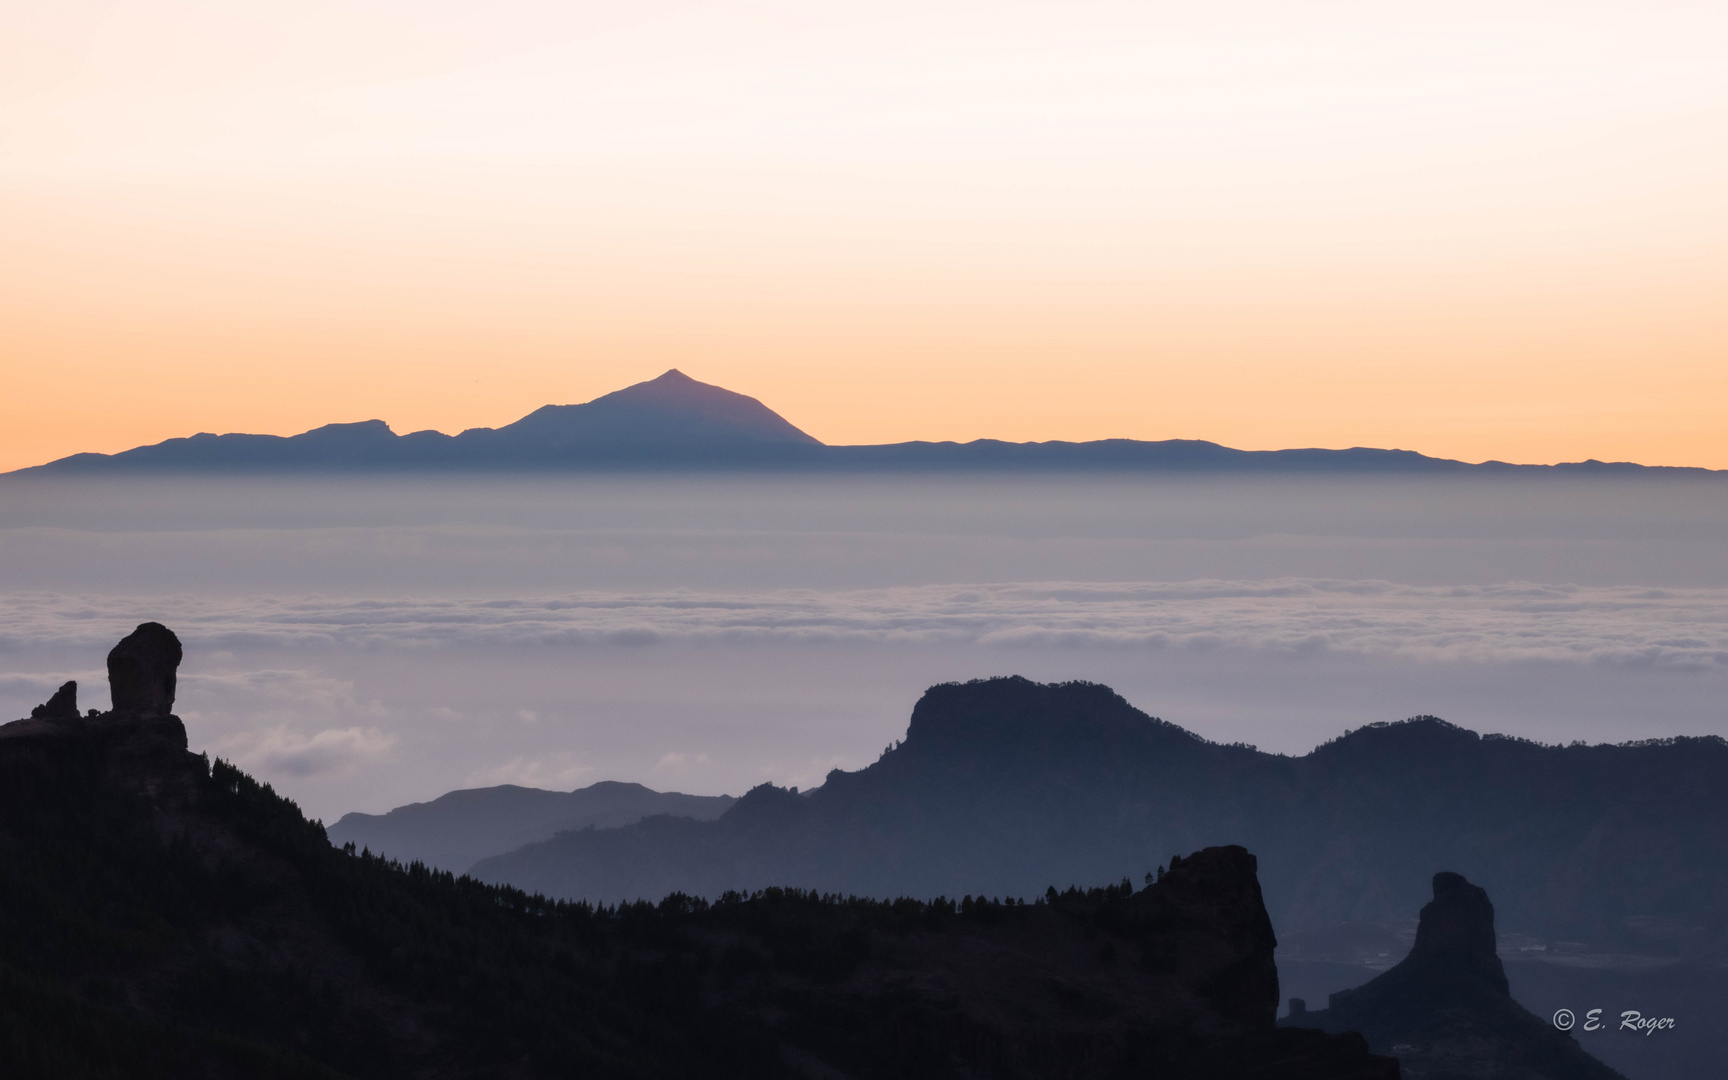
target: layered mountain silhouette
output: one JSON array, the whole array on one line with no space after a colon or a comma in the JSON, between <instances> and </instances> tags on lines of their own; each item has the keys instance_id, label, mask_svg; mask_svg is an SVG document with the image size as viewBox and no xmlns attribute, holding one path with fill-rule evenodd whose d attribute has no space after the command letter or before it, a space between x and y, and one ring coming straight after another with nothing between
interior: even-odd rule
<instances>
[{"instance_id":1,"label":"layered mountain silhouette","mask_svg":"<svg viewBox=\"0 0 1728 1080\"><path fill-rule=\"evenodd\" d=\"M980 898L878 901L821 896L796 888L605 907L566 903L329 845L324 828L234 766L188 752L184 726L171 712L181 645L169 629L150 622L118 644L108 663L114 710L78 715L73 686L26 719L0 727L0 1076L65 1079L512 1077L925 1080L1129 1079L1396 1080L1398 1062L1370 1053L1361 1035L1278 1028L1275 942L1249 851L1225 845L1173 860L1158 882L1074 889L1027 904Z\"/></svg>"},{"instance_id":2,"label":"layered mountain silhouette","mask_svg":"<svg viewBox=\"0 0 1728 1080\"><path fill-rule=\"evenodd\" d=\"M1210 742L1139 711L1104 686L1003 678L932 687L915 706L905 740L860 772L833 771L813 793L760 785L712 822L657 816L623 828L574 831L477 863L471 872L483 879L562 897L612 901L680 892L709 896L791 880L829 893L1040 895L1048 885L1145 875L1175 852L1238 843L1258 853L1267 903L1281 935L1378 933L1399 927L1425 898L1419 888L1435 866L1453 866L1493 888L1505 923L1522 933L1644 954L1728 957L1728 742L1713 736L1613 746L1546 746L1510 737L1482 736L1432 717L1366 727L1295 758Z\"/></svg>"},{"instance_id":3,"label":"layered mountain silhouette","mask_svg":"<svg viewBox=\"0 0 1728 1080\"><path fill-rule=\"evenodd\" d=\"M606 828L630 824L653 815L669 815L700 820L715 819L737 800L729 796L696 796L673 792L656 792L640 784L604 781L566 793L511 785L453 791L429 802L405 805L380 815L348 813L327 830L333 843L348 844L406 863L418 861L437 868L464 874L476 860L553 837L557 832L591 827Z\"/></svg>"},{"instance_id":4,"label":"layered mountain silhouette","mask_svg":"<svg viewBox=\"0 0 1728 1080\"><path fill-rule=\"evenodd\" d=\"M472 428L453 437L429 430L398 436L381 420L326 425L293 437L205 433L108 455L79 454L25 472L80 473L115 471L327 471L393 469L500 469L669 463L720 464L803 460L822 445L755 399L697 381L674 369L657 378L578 405L548 405L503 428Z\"/></svg>"},{"instance_id":5,"label":"layered mountain silhouette","mask_svg":"<svg viewBox=\"0 0 1728 1080\"><path fill-rule=\"evenodd\" d=\"M920 441L883 445L827 446L753 398L697 381L675 370L580 405L547 405L502 428L473 428L452 437L430 429L397 436L383 420L331 424L294 436L203 433L109 455L82 453L6 475L67 475L152 472L212 472L473 471L689 468L860 471L1162 470L1211 472L1564 473L1646 473L1715 476L1713 471L1590 461L1550 466L1515 465L1494 461L1478 464L1428 457L1411 451L1365 448L1244 451L1197 439L1014 443L985 439L965 443Z\"/></svg>"},{"instance_id":6,"label":"layered mountain silhouette","mask_svg":"<svg viewBox=\"0 0 1728 1080\"><path fill-rule=\"evenodd\" d=\"M1433 899L1422 908L1414 944L1404 961L1361 987L1332 994L1327 1009L1310 1013L1301 1000L1293 1000L1283 1026L1362 1033L1376 1051L1397 1056L1410 1080L1625 1080L1621 1075L1584 1051L1575 1039L1514 1002L1497 948L1493 906L1486 891L1455 872L1441 872L1432 879Z\"/></svg>"}]
</instances>

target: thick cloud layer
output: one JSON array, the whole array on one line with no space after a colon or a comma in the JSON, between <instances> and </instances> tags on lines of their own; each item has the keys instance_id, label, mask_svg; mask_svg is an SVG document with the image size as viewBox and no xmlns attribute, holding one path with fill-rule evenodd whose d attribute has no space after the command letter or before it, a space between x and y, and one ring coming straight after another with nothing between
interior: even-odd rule
<instances>
[{"instance_id":1,"label":"thick cloud layer","mask_svg":"<svg viewBox=\"0 0 1728 1080\"><path fill-rule=\"evenodd\" d=\"M160 618L178 629L188 646L178 705L196 746L240 762L325 816L433 797L450 788L510 782L565 789L600 779L635 779L659 788L735 794L762 779L811 786L834 767L859 768L902 733L913 701L930 683L1001 673L1109 682L1141 707L1212 737L1297 754L1360 723L1434 712L1469 726L1553 741L1597 741L1728 730L1728 590L1514 585L1438 587L1359 581L1285 579L1255 582L993 584L840 591L593 593L541 598L426 600L175 596L152 598L11 594L0 605L0 702L20 716L66 678L79 679L86 707L107 704L100 657L137 620Z\"/></svg>"},{"instance_id":2,"label":"thick cloud layer","mask_svg":"<svg viewBox=\"0 0 1728 1080\"><path fill-rule=\"evenodd\" d=\"M1728 732L1728 503L1721 483L1334 478L598 476L521 478L134 479L126 482L0 483L0 718L24 715L67 678L79 679L84 707L107 706L102 657L138 621L166 621L187 643L177 705L195 747L234 759L325 817L434 797L451 788L509 782L565 788L609 778L715 795L766 780L810 786L834 767L860 768L902 734L916 697L931 683L1002 674L1107 682L1139 707L1212 738L1298 754L1359 724L1424 713L1549 742Z\"/></svg>"},{"instance_id":3,"label":"thick cloud layer","mask_svg":"<svg viewBox=\"0 0 1728 1080\"><path fill-rule=\"evenodd\" d=\"M1062 646L1077 648L1234 649L1303 653L1331 651L1429 661L1510 662L1534 660L1701 670L1728 668L1728 589L1665 589L1513 583L1485 586L1408 586L1381 581L1285 580L1160 583L1036 583L909 587L837 592L803 590L729 594L688 591L485 600L170 597L143 599L76 597L31 592L0 597L0 648L97 648L138 619L167 620L192 644L209 649L319 649L526 648L720 643L751 644Z\"/></svg>"}]
</instances>

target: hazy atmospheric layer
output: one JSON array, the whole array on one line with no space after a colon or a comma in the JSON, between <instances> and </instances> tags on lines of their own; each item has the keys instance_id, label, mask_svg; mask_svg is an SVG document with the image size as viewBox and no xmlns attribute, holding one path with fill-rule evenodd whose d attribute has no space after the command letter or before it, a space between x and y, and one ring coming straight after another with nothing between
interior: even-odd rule
<instances>
[{"instance_id":1,"label":"hazy atmospheric layer","mask_svg":"<svg viewBox=\"0 0 1728 1080\"><path fill-rule=\"evenodd\" d=\"M111 642L143 618L166 620L188 643L179 704L195 745L235 758L328 818L350 809L378 810L460 786L510 781L563 788L611 777L700 793L737 792L764 779L809 786L835 766L858 768L903 731L912 702L928 683L998 673L1108 681L1139 707L1214 738L1298 753L1350 726L1419 713L1556 742L1728 731L1728 483L1706 480L965 477L705 477L500 479L13 481L0 486L0 713L22 716L65 678L79 679L86 707L106 705L101 660Z\"/></svg>"}]
</instances>

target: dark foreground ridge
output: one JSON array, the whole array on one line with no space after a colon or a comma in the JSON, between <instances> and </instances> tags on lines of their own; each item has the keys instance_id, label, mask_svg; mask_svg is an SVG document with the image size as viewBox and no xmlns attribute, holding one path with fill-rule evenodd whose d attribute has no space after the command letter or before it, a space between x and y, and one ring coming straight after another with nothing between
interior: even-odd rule
<instances>
[{"instance_id":1,"label":"dark foreground ridge","mask_svg":"<svg viewBox=\"0 0 1728 1080\"><path fill-rule=\"evenodd\" d=\"M1454 872L1435 874L1432 901L1422 908L1414 947L1401 963L1359 988L1332 994L1326 1011L1309 1012L1294 998L1283 1026L1364 1033L1375 1051L1396 1055L1411 1078L1494 1077L1506 1080L1625 1080L1621 1075L1585 1052L1574 1039L1513 1001L1497 950L1493 907L1485 891Z\"/></svg>"},{"instance_id":2,"label":"dark foreground ridge","mask_svg":"<svg viewBox=\"0 0 1728 1080\"><path fill-rule=\"evenodd\" d=\"M697 381L674 369L659 377L578 405L547 405L504 427L470 429L452 437L430 429L398 436L381 420L330 424L293 436L203 433L112 454L82 453L6 475L101 475L142 473L293 473L703 469L846 472L1102 471L1203 473L1578 474L1724 477L1728 472L1590 460L1549 466L1487 462L1474 464L1406 451L1369 448L1244 451L1201 440L1177 439L1153 441L1117 439L1015 443L985 438L966 443L918 441L883 445L827 446L753 398Z\"/></svg>"},{"instance_id":3,"label":"dark foreground ridge","mask_svg":"<svg viewBox=\"0 0 1728 1080\"><path fill-rule=\"evenodd\" d=\"M871 901L786 889L604 906L564 902L330 846L322 826L233 766L190 753L172 706L180 643L165 627L147 623L117 647L109 665L115 710L78 716L71 688L27 719L0 727L0 1076L25 1078L388 1077L1088 1078L1125 1077L1393 1080L1398 1062L1370 1054L1360 1035L1278 1029L1274 939L1249 852L1216 846L1173 861L1158 881L1048 894L1032 903L977 899Z\"/></svg>"}]
</instances>

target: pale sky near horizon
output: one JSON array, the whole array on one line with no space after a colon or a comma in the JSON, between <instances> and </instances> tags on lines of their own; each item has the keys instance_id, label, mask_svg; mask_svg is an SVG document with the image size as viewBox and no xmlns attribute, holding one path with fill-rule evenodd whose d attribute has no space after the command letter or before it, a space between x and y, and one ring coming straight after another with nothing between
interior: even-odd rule
<instances>
[{"instance_id":1,"label":"pale sky near horizon","mask_svg":"<svg viewBox=\"0 0 1728 1080\"><path fill-rule=\"evenodd\" d=\"M1247 447L1379 445L1471 460L1618 459L1728 467L1728 3L1661 3L984 3L971 0L775 3L315 0L10 0L0 7L0 470L208 430L294 433L326 422L384 418L398 431L502 425L543 404L582 401L673 368L762 400L823 441L1197 437Z\"/></svg>"}]
</instances>

